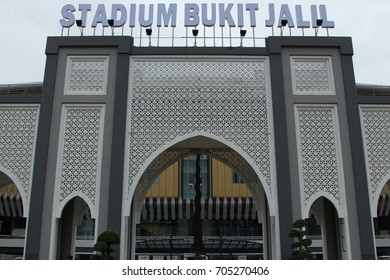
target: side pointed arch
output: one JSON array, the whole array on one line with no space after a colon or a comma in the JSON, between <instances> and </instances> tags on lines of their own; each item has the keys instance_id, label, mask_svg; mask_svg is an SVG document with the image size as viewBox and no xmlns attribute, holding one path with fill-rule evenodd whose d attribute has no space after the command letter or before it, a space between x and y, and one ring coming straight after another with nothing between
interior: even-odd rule
<instances>
[{"instance_id":1,"label":"side pointed arch","mask_svg":"<svg viewBox=\"0 0 390 280\"><path fill-rule=\"evenodd\" d=\"M372 195L371 193L371 209L372 217L375 218L377 217L377 210L379 202L379 198L381 194L383 189L387 182L389 182L390 178L390 171L389 171L380 182L376 190Z\"/></svg>"},{"instance_id":2,"label":"side pointed arch","mask_svg":"<svg viewBox=\"0 0 390 280\"><path fill-rule=\"evenodd\" d=\"M97 216L96 210L93 203L85 194L80 191L75 191L77 192L74 192L70 195L65 198L64 200L59 203L56 214L55 218L61 218L62 213L64 208L67 204L68 202L77 197L78 197L85 202L88 206L90 210L92 219L95 219Z\"/></svg>"},{"instance_id":3,"label":"side pointed arch","mask_svg":"<svg viewBox=\"0 0 390 280\"><path fill-rule=\"evenodd\" d=\"M23 210L23 217L26 218L28 217L28 202L27 195L25 191L22 187L21 181L20 181L18 177L7 169L0 165L0 177L2 173L10 179L14 183L17 188L22 200Z\"/></svg>"},{"instance_id":4,"label":"side pointed arch","mask_svg":"<svg viewBox=\"0 0 390 280\"><path fill-rule=\"evenodd\" d=\"M310 214L310 211L315 202L322 197L325 198L331 202L335 208L339 217L341 218L345 218L345 214L338 201L338 200L328 193L323 191L321 191L317 193L310 198L305 208L305 209L302 210L302 217L307 218L309 218Z\"/></svg>"}]
</instances>

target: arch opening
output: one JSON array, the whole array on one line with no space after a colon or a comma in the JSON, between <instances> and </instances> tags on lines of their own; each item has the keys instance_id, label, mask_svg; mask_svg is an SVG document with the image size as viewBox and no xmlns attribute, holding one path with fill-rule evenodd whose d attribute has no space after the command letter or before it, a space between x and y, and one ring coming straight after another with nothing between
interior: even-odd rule
<instances>
[{"instance_id":1,"label":"arch opening","mask_svg":"<svg viewBox=\"0 0 390 280\"><path fill-rule=\"evenodd\" d=\"M27 219L25 216L23 198L16 183L4 172L0 171L0 259L14 259L23 257L24 249L24 242L26 230L26 223Z\"/></svg>"},{"instance_id":2,"label":"arch opening","mask_svg":"<svg viewBox=\"0 0 390 280\"><path fill-rule=\"evenodd\" d=\"M376 217L373 218L373 222L375 235L376 247L376 251L378 259L385 259L390 258L390 178L382 189L377 201Z\"/></svg>"},{"instance_id":3,"label":"arch opening","mask_svg":"<svg viewBox=\"0 0 390 280\"><path fill-rule=\"evenodd\" d=\"M312 259L317 260L321 260L324 258L323 249L323 242L322 235L321 226L317 217L317 214L311 211L309 214L309 218L306 219L308 227L306 228L308 238L312 240L312 245L310 246L311 256L312 254Z\"/></svg>"},{"instance_id":4,"label":"arch opening","mask_svg":"<svg viewBox=\"0 0 390 280\"><path fill-rule=\"evenodd\" d=\"M343 259L346 249L344 232L343 227L344 221L340 217L336 208L330 200L322 196L314 201L310 208L309 221L309 233L311 230L311 236L313 243L311 247L312 253L314 257L330 260L339 260Z\"/></svg>"},{"instance_id":5,"label":"arch opening","mask_svg":"<svg viewBox=\"0 0 390 280\"><path fill-rule=\"evenodd\" d=\"M75 196L66 203L61 213L61 217L58 219L57 228L58 226L57 242L56 259L64 260L67 259L88 259L93 252L93 248L95 237L95 220L91 215L91 210L86 202L78 196Z\"/></svg>"},{"instance_id":6,"label":"arch opening","mask_svg":"<svg viewBox=\"0 0 390 280\"><path fill-rule=\"evenodd\" d=\"M267 224L269 220L266 213L269 213L267 202L264 191L258 189L256 197L251 191L255 186L253 181L253 174L249 176L245 171L234 168L234 163L223 161L209 149L196 150L186 149L178 156L154 176L150 174L148 183L142 185L142 179L134 199L133 207L135 224L134 259L186 259L195 257L191 247L194 242L195 237L193 233L194 223L196 183L195 172L196 153L200 155L201 191L202 195L200 202L201 207L202 241L204 248L204 258L211 259L263 259L269 257L267 240L268 230Z\"/></svg>"},{"instance_id":7,"label":"arch opening","mask_svg":"<svg viewBox=\"0 0 390 280\"><path fill-rule=\"evenodd\" d=\"M131 176L131 180L128 181L127 200L131 201L134 196L142 197L141 193L147 194L145 189L154 181L150 179L158 176L164 169L177 160L184 157L189 154L198 153L207 154L220 160L232 168L236 169L241 174L243 178L252 183L248 185L255 197L259 191L264 192L270 205L270 211L271 215L275 216L277 212L276 207L271 191L270 174L268 179L259 169L254 160L240 148L221 137L210 134L203 131L199 131L186 135L180 136L156 150L144 163L142 167L136 165L137 175ZM130 214L130 202L125 210L125 216Z\"/></svg>"}]
</instances>

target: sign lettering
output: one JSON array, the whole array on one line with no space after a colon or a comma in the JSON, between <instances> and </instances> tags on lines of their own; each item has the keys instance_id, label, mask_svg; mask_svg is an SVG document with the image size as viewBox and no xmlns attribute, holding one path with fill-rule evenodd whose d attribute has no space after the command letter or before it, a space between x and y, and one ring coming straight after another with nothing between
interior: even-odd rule
<instances>
[{"instance_id":1,"label":"sign lettering","mask_svg":"<svg viewBox=\"0 0 390 280\"><path fill-rule=\"evenodd\" d=\"M177 4L130 4L126 6L122 4L112 4L109 10L104 4L99 4L94 9L91 4L79 4L77 8L71 4L64 5L61 11L62 18L59 21L63 28L70 28L76 23L76 19L81 19L81 27L85 27L88 25L94 28L100 25L107 28L109 25L109 18L113 20L113 27L120 27L124 26L133 27L137 24L143 27L149 27L154 24L158 27L176 27L179 10ZM244 27L244 21L249 22L251 28L258 26L258 18L262 11L257 3L238 4L228 3L210 4L184 3L183 8L184 21L183 23L184 27L195 27L201 24L207 27L217 26L222 27L228 26L231 27ZM265 21L265 27L282 27L284 22L289 28L317 28L318 20L322 19L322 27L327 28L335 28L335 22L328 19L327 11L325 5L312 5L307 9L303 9L302 5L296 5L293 7L287 4L282 4L277 11L274 3L269 3L267 9L268 17Z\"/></svg>"}]
</instances>

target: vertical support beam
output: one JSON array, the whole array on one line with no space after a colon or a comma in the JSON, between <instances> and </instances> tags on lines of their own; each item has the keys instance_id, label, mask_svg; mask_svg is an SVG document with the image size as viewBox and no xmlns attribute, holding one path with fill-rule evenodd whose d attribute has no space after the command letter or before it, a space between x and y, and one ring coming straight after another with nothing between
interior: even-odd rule
<instances>
[{"instance_id":1,"label":"vertical support beam","mask_svg":"<svg viewBox=\"0 0 390 280\"><path fill-rule=\"evenodd\" d=\"M45 69L44 80L42 91L42 97L40 109L39 121L34 164L32 184L29 201L29 215L27 225L26 240L24 254L24 259L29 260L39 259L39 255L41 232L41 227L43 216L43 205L45 189L46 170L48 157L48 151L50 136L50 130L54 96L58 59L58 51L53 53L46 53L47 57ZM51 45L49 39L47 46Z\"/></svg>"},{"instance_id":2,"label":"vertical support beam","mask_svg":"<svg viewBox=\"0 0 390 280\"><path fill-rule=\"evenodd\" d=\"M270 44L271 38L267 40L269 51L272 94L273 114L275 137L275 149L278 191L278 201L280 236L281 259L287 259L291 254L290 245L291 241L288 235L293 222L292 212L291 188L289 158L288 145L287 124L285 99L284 90L283 67L281 48L279 44Z\"/></svg>"},{"instance_id":3,"label":"vertical support beam","mask_svg":"<svg viewBox=\"0 0 390 280\"><path fill-rule=\"evenodd\" d=\"M121 231L122 211L122 199L123 187L124 165L125 144L126 134L126 124L128 88L130 55L130 46L118 46L117 65L116 73L114 110L113 127L113 134L111 151L110 184L108 212L108 229L114 229L119 235ZM119 246L115 246L113 254L114 259L119 259ZM124 242L124 239L119 242Z\"/></svg>"},{"instance_id":4,"label":"vertical support beam","mask_svg":"<svg viewBox=\"0 0 390 280\"><path fill-rule=\"evenodd\" d=\"M352 55L353 53L351 45L348 52L342 49L341 60L344 84L345 96L350 138L350 143L352 154L353 169L356 194L358 224L360 236L361 256L362 260L371 260L376 258L375 244L373 230L373 221L370 208L369 193L367 182L368 182L367 177L364 154L364 148L360 123L357 91L356 86L353 68Z\"/></svg>"}]
</instances>

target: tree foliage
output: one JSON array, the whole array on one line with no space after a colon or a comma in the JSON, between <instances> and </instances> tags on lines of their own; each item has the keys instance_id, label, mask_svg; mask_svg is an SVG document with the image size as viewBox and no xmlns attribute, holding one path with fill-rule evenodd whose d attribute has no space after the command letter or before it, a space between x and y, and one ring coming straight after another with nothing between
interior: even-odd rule
<instances>
[{"instance_id":1,"label":"tree foliage","mask_svg":"<svg viewBox=\"0 0 390 280\"><path fill-rule=\"evenodd\" d=\"M311 239L305 237L307 233L305 229L307 226L307 221L303 219L297 219L293 224L293 229L289 232L289 236L290 238L294 238L296 240L291 244L291 248L293 249L292 255L288 259L295 260L307 260L312 259L311 253L309 249L309 247L312 243Z\"/></svg>"},{"instance_id":2,"label":"tree foliage","mask_svg":"<svg viewBox=\"0 0 390 280\"><path fill-rule=\"evenodd\" d=\"M92 261L93 260L111 260L114 258L110 255L113 251L113 250L111 246L115 244L119 244L120 240L119 235L113 230L106 230L99 235L96 243L94 246L94 250L96 253L91 256Z\"/></svg>"}]
</instances>

